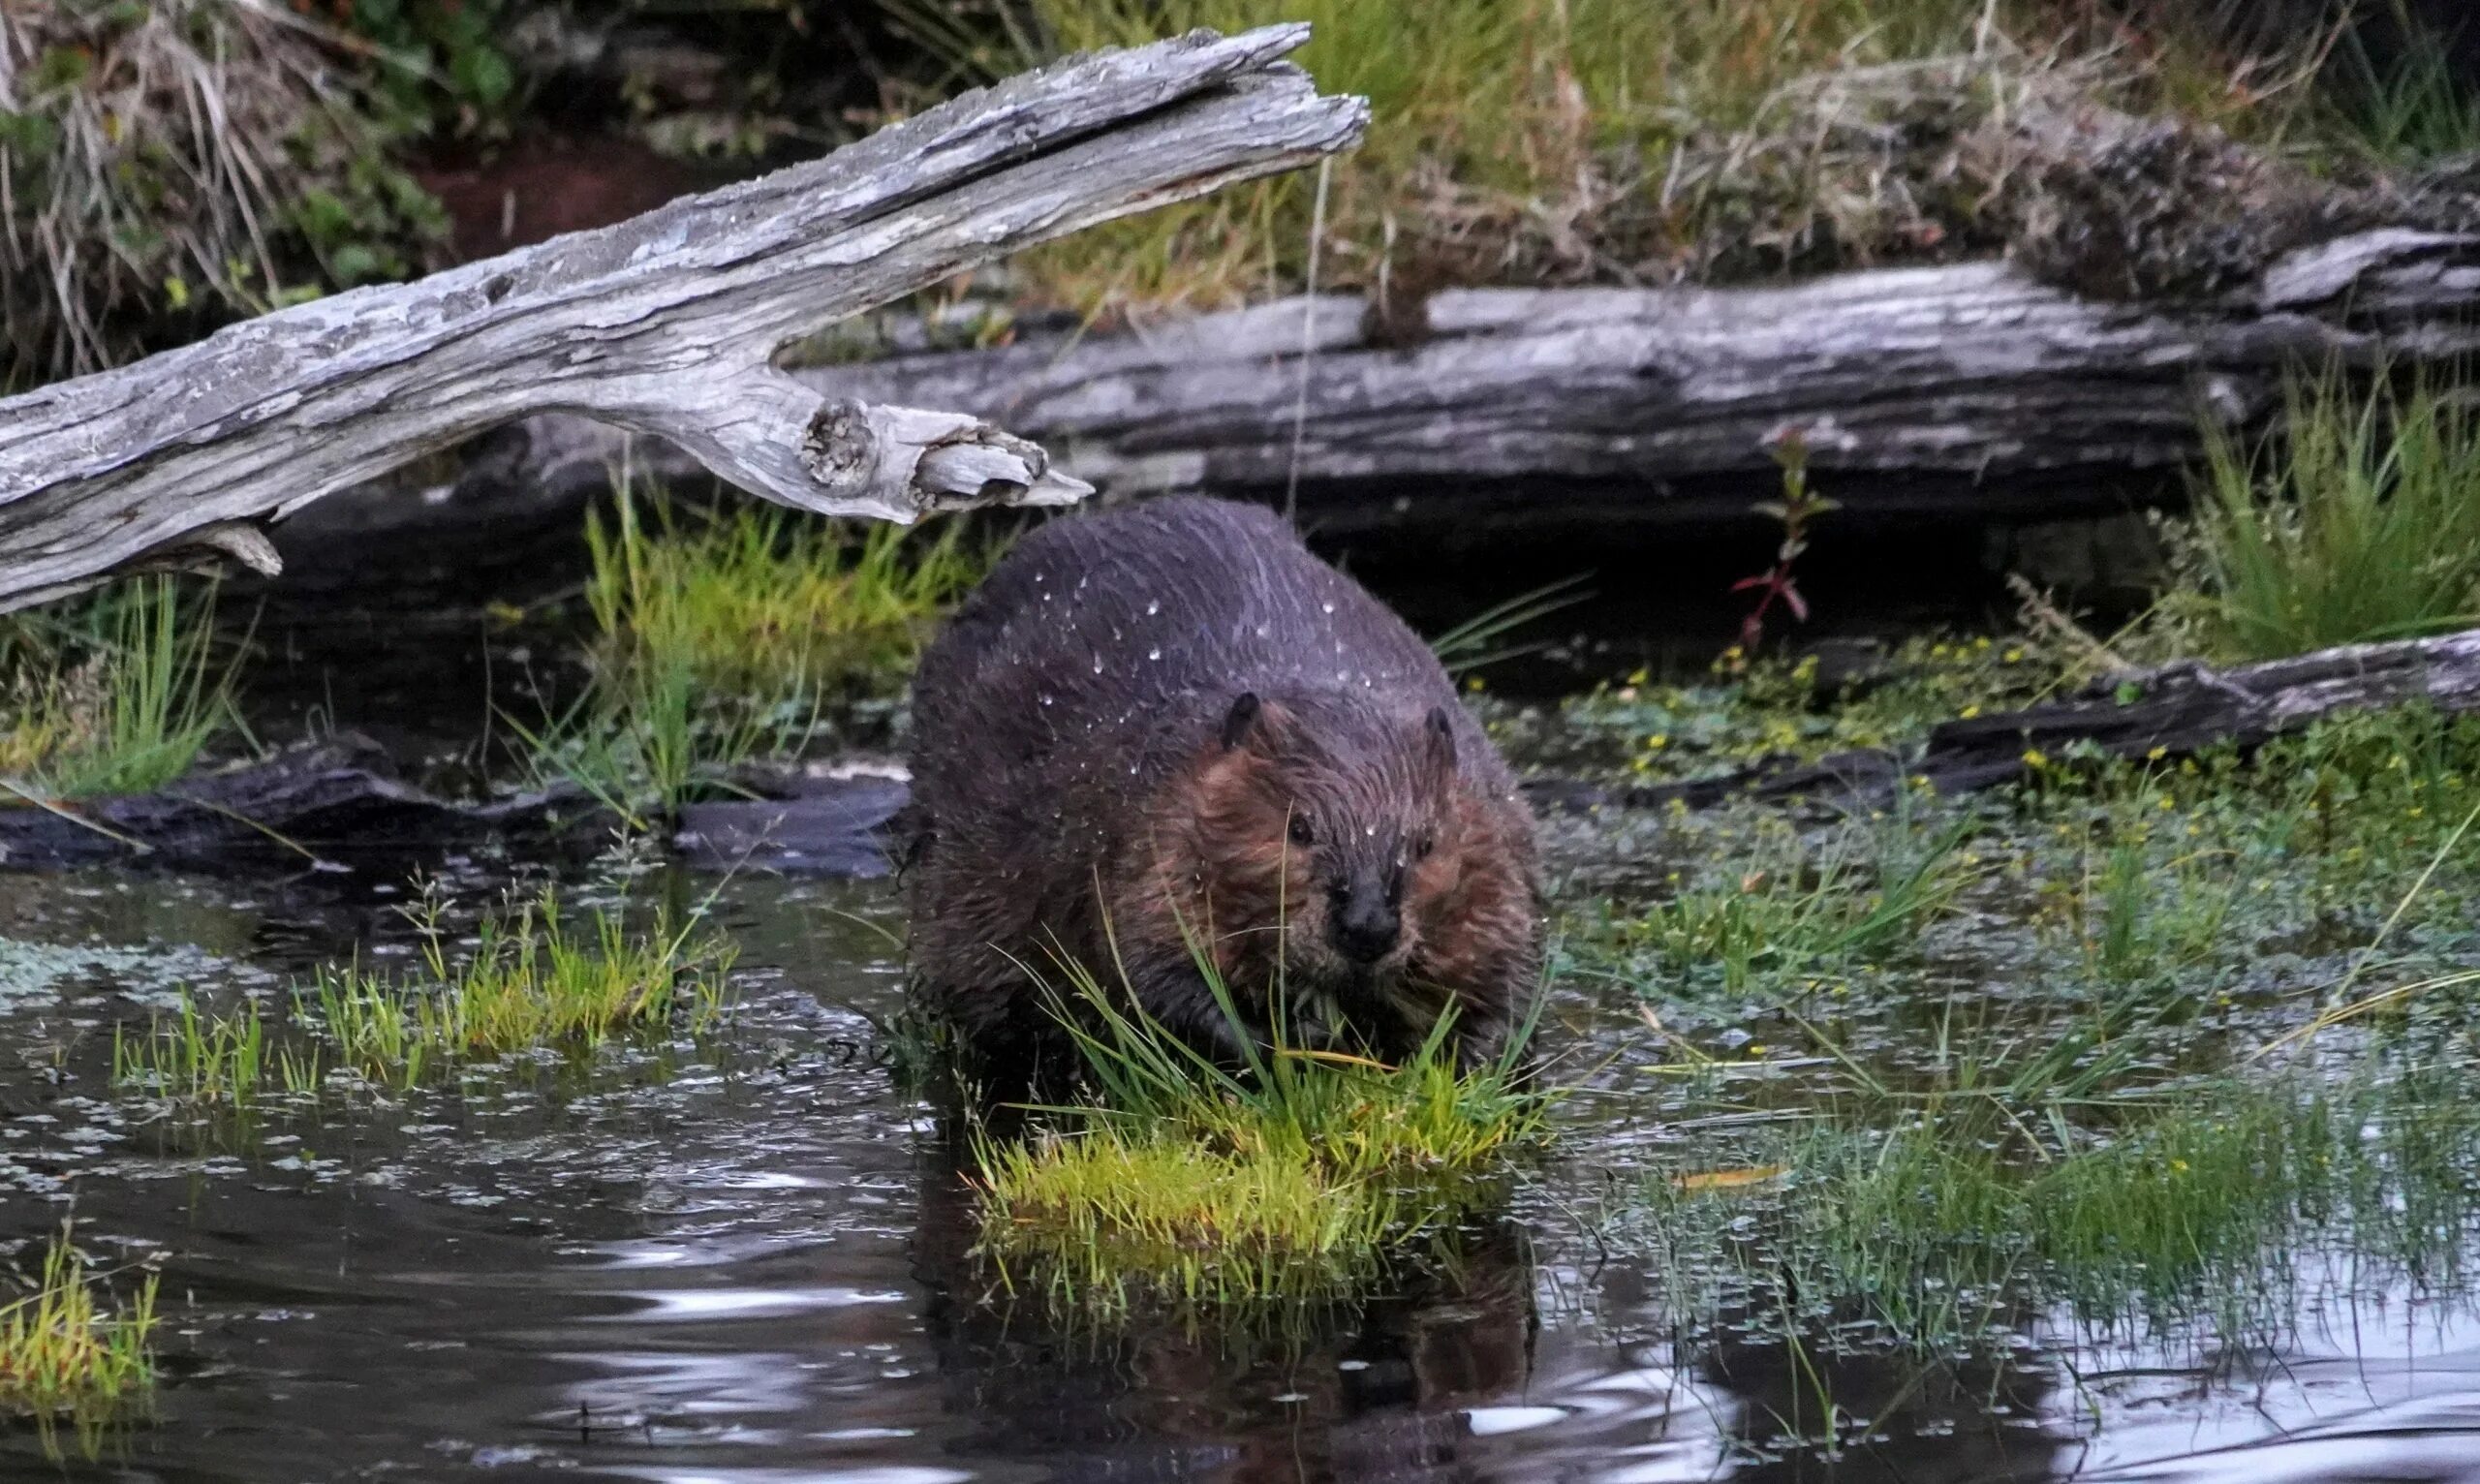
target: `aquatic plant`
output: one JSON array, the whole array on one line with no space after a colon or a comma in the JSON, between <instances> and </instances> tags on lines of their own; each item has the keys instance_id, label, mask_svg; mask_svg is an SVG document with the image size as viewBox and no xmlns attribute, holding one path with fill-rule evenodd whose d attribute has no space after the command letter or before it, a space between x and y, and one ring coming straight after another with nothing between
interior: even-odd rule
<instances>
[{"instance_id":1,"label":"aquatic plant","mask_svg":"<svg viewBox=\"0 0 2480 1484\"><path fill-rule=\"evenodd\" d=\"M2438 1075L2390 1073L2329 1086L2310 1076L2249 1084L2233 1078L2113 1101L2096 1127L2006 1116L1991 1102L1953 1098L1917 1102L1876 1128L1855 1109L1755 1149L1757 1180L1745 1183L1665 1174L1642 1191L1644 1236L1677 1251L1679 1290L1708 1314L1785 1314L1837 1344L1867 1344L1871 1336L1939 1354L1974 1350L2028 1315L2061 1305L2088 1323L2178 1329L2201 1314L2237 1342L2289 1314L2295 1268L2326 1252L2350 1252L2373 1270L2420 1275L2433 1292L2460 1283L2463 1229L2479 1213L2480 1120ZM1743 1235L1704 1249L1723 1260L1700 1266L1691 1244L1710 1236L1718 1219L1738 1222Z\"/></svg>"},{"instance_id":2,"label":"aquatic plant","mask_svg":"<svg viewBox=\"0 0 2480 1484\"><path fill-rule=\"evenodd\" d=\"M1826 837L1813 839L1783 825L1762 828L1734 854L1711 862L1674 891L1632 913L1604 909L1596 919L1580 919L1567 951L1581 968L1679 993L1714 980L1726 993L1739 994L1763 979L1778 984L1848 968L1853 959L1880 956L1914 943L1924 929L1951 907L1975 874L1962 849L1973 822L1962 817L1932 822L1907 791L1898 809L1882 818L1852 819Z\"/></svg>"},{"instance_id":3,"label":"aquatic plant","mask_svg":"<svg viewBox=\"0 0 2480 1484\"><path fill-rule=\"evenodd\" d=\"M250 1116L271 1092L279 1090L296 1098L316 1098L323 1079L317 1048L269 1043L259 1005L250 1000L229 1015L202 1015L193 992L183 989L170 1018L157 1017L142 1036L115 1026L111 1076L115 1086L140 1090L194 1114Z\"/></svg>"},{"instance_id":4,"label":"aquatic plant","mask_svg":"<svg viewBox=\"0 0 2480 1484\"><path fill-rule=\"evenodd\" d=\"M277 1099L299 1108L328 1097L334 1070L365 1083L410 1089L441 1071L537 1048L589 1054L614 1037L678 1030L696 1037L710 1034L729 1009L728 974L736 952L727 937L704 929L701 912L633 931L618 909L596 907L578 924L551 888L481 913L462 953L449 951L445 900L433 883L408 912L423 939L416 971L391 975L357 964L323 968L291 994L286 1020L271 1026L255 1000L222 1015L203 1012L186 989L170 1016L156 1016L143 1034L116 1028L111 1061L114 1086L148 1096L191 1118L246 1128Z\"/></svg>"},{"instance_id":5,"label":"aquatic plant","mask_svg":"<svg viewBox=\"0 0 2480 1484\"><path fill-rule=\"evenodd\" d=\"M448 951L438 894L428 892L413 913L423 935L419 973L394 976L357 965L323 970L295 997L295 1016L332 1047L336 1063L376 1081L414 1086L428 1070L542 1046L589 1052L615 1036L679 1027L694 1036L709 1033L728 1008L728 975L736 951L724 936L704 930L698 915L633 933L617 910L593 908L583 927L574 926L551 888L480 916L471 948L454 958Z\"/></svg>"},{"instance_id":6,"label":"aquatic plant","mask_svg":"<svg viewBox=\"0 0 2480 1484\"><path fill-rule=\"evenodd\" d=\"M123 1305L108 1309L99 1296L100 1285L65 1229L49 1243L31 1293L0 1305L0 1416L30 1419L48 1441L60 1422L69 1421L91 1457L104 1430L144 1397L154 1381L149 1343L156 1324L157 1280L150 1274Z\"/></svg>"},{"instance_id":7,"label":"aquatic plant","mask_svg":"<svg viewBox=\"0 0 2480 1484\"><path fill-rule=\"evenodd\" d=\"M1766 572L1733 582L1731 593L1754 592L1757 600L1744 617L1732 658L1741 663L1757 651L1764 639L1767 615L1779 601L1797 623L1808 620L1809 606L1796 582L1794 568L1808 547L1810 527L1816 519L1838 508L1836 503L1811 489L1808 477L1808 446L1805 431L1792 427L1771 441L1770 452L1782 471L1782 498L1756 504L1753 511L1776 521L1783 532L1773 564Z\"/></svg>"},{"instance_id":8,"label":"aquatic plant","mask_svg":"<svg viewBox=\"0 0 2480 1484\"><path fill-rule=\"evenodd\" d=\"M212 597L188 597L172 577L130 581L60 608L16 617L0 640L0 788L40 799L144 791L168 784L187 771L209 741L234 722L232 669L219 667L213 648Z\"/></svg>"},{"instance_id":9,"label":"aquatic plant","mask_svg":"<svg viewBox=\"0 0 2480 1484\"><path fill-rule=\"evenodd\" d=\"M1253 1305L1337 1298L1378 1278L1409 1241L1434 1233L1480 1201L1509 1152L1539 1134L1547 1095L1528 1081L1521 1063L1531 1025L1522 1027L1497 1061L1461 1068L1444 1017L1420 1048L1398 1064L1289 1044L1280 1023L1268 1047L1246 1043L1245 1066L1228 1068L1201 1056L1125 997L1105 992L1092 974L1071 966L1053 1006L1094 1086L1086 1100L1040 1109L1047 1122L1027 1138L976 1140L982 1211L980 1251L1009 1285L1030 1281L1061 1304L1108 1314L1149 1300ZM1241 1023L1227 989L1201 959L1199 969L1235 1027Z\"/></svg>"},{"instance_id":10,"label":"aquatic plant","mask_svg":"<svg viewBox=\"0 0 2480 1484\"><path fill-rule=\"evenodd\" d=\"M586 592L598 634L590 652L591 683L569 713L537 729L518 726L538 771L568 777L632 819L644 801L666 809L728 784L730 769L758 755L797 753L842 705L897 692L935 621L977 580L992 553L968 543L961 524L928 535L884 522L833 523L769 506L679 515L660 494L640 502L624 479L614 519L590 518L586 535L593 567Z\"/></svg>"},{"instance_id":11,"label":"aquatic plant","mask_svg":"<svg viewBox=\"0 0 2480 1484\"><path fill-rule=\"evenodd\" d=\"M2289 382L2280 424L2260 443L2248 446L2215 430L2192 518L2182 530L2181 557L2198 591L2170 603L2165 617L2186 617L2215 655L2235 660L2271 659L2351 642L2418 636L2480 623L2480 425L2463 405L2428 385L2354 386L2338 371Z\"/></svg>"}]
</instances>

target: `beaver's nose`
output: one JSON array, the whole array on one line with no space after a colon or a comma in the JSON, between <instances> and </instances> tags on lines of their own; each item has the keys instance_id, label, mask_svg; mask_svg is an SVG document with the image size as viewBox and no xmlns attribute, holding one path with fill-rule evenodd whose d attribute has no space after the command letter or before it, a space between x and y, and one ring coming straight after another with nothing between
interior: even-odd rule
<instances>
[{"instance_id":1,"label":"beaver's nose","mask_svg":"<svg viewBox=\"0 0 2480 1484\"><path fill-rule=\"evenodd\" d=\"M1376 962L1394 947L1400 936L1400 914L1387 890L1374 881L1338 892L1329 912L1329 935L1337 950L1349 959L1363 964Z\"/></svg>"}]
</instances>

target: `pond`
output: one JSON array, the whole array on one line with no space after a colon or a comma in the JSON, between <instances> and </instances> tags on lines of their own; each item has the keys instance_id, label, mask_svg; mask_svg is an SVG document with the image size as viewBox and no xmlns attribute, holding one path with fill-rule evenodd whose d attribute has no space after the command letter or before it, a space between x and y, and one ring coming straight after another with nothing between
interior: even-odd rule
<instances>
[{"instance_id":1,"label":"pond","mask_svg":"<svg viewBox=\"0 0 2480 1484\"><path fill-rule=\"evenodd\" d=\"M15 1477L293 1480L494 1475L924 1484L970 1480L2387 1479L2480 1478L2480 1318L2463 1299L2478 1141L2440 1123L2423 1167L2326 1153L2350 1190L2256 1226L2197 1270L2127 1277L2114 1295L2001 1284L1975 1296L1972 1322L1901 1332L1886 1295L1938 1289L1949 1268L1880 1264L1876 1296L1814 1290L1861 1271L1806 1257L1784 1222L1830 1246L1834 1221L1783 1192L1781 1132L1873 1087L1931 1083L1967 1020L2006 1045L2059 1043L2083 1008L2026 959L2041 885L1998 864L1966 872L1901 951L1835 962L1851 985L1831 1015L1782 991L1781 952L1726 983L1704 959L1654 995L1665 927L1629 927L1623 951L1563 953L1540 1043L1566 1095L1504 1201L1376 1294L1263 1329L1196 1316L1100 1323L998 1291L972 1252L977 1223L957 1133L901 1074L902 912L886 882L694 873L620 857L547 867L477 854L235 879L134 871L0 876L0 1236L25 1258L67 1220L114 1283L159 1273L158 1381L149 1406L82 1452L74 1439L0 1430L0 1474ZM556 877L571 903L701 904L737 946L733 1012L714 1031L466 1067L444 1084L238 1122L182 1123L114 1085L114 1034L140 1035L188 989L202 1005L275 1005L323 965L408 963L422 940L406 913L418 863L445 882L451 938L512 881ZM1694 826L1661 816L1552 819L1553 873L1573 924L1695 897L1696 871L1810 850L1791 874L1822 889L1837 869L1815 822L1725 814ZM2232 964L2210 1011L2124 1033L2147 1089L2193 1103L2224 1093L2202 1079L2306 1019L2298 995L2351 960L2270 909L2211 919ZM1610 700L1560 724L1562 757L1646 725ZM2438 963L2466 962L2459 896L2417 917ZM2342 1026L2319 1053L2334 1075L2403 1045ZM2469 1048L2459 1022L2424 1044L2456 1076ZM2388 1212L2419 1217L2417 1235L2373 1233ZM2188 986L2136 978L2139 997Z\"/></svg>"}]
</instances>

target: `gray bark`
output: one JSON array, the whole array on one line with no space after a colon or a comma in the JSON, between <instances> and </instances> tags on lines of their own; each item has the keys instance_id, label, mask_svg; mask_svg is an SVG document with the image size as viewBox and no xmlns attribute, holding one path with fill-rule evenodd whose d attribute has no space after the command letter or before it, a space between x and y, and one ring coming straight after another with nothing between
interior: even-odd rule
<instances>
[{"instance_id":1,"label":"gray bark","mask_svg":"<svg viewBox=\"0 0 2480 1484\"><path fill-rule=\"evenodd\" d=\"M914 404L827 394L774 368L771 358L790 339L934 284L965 268L1108 219L1306 163L1354 142L1367 117L1359 100L1320 97L1306 75L1277 60L1305 41L1307 27L1289 24L1227 39L1202 32L1133 50L1074 59L943 105L826 158L631 219L398 286L359 290L247 322L189 348L0 402L0 610L41 602L133 566L233 561L265 572L276 562L264 526L306 504L502 423L542 413L571 413L661 438L729 482L803 510L901 520L959 505L1073 500L1085 486L1052 471L1041 448L970 417L916 413Z\"/></svg>"},{"instance_id":2,"label":"gray bark","mask_svg":"<svg viewBox=\"0 0 2480 1484\"><path fill-rule=\"evenodd\" d=\"M1428 301L1428 339L1401 351L1368 344L1357 300L1291 301L1119 337L1031 341L991 353L918 356L802 373L824 392L954 407L1007 421L1112 495L1176 490L1275 496L1297 476L1303 505L1334 530L1385 522L1404 494L1430 518L1536 520L1575 510L1602 522L1661 516L1685 492L1728 485L1737 510L1771 482L1770 440L1801 427L1825 488L1938 478L1986 486L1988 506L2004 512L2012 486L2173 468L2197 454L2206 418L2235 427L2272 410L2284 368L2339 356L2350 363L2445 364L2480 350L2480 238L2381 230L2305 249L2275 263L2248 298L2184 309L2084 301L1999 263L1864 272L1772 288L1446 292ZM1313 354L1294 456L1305 315Z\"/></svg>"},{"instance_id":3,"label":"gray bark","mask_svg":"<svg viewBox=\"0 0 2480 1484\"><path fill-rule=\"evenodd\" d=\"M2117 501L2100 480L2172 471L2198 455L2206 423L2245 427L2276 408L2284 370L2325 363L2449 366L2480 350L2480 237L2391 229L2356 233L2281 257L2246 294L2205 304L2156 305L2084 300L2000 263L1859 272L1787 286L1735 289L1448 291L1427 301L1428 338L1405 349L1370 344L1357 297L1297 299L1115 334L1034 332L1000 350L909 354L791 373L820 395L962 409L1037 440L1110 498L1179 491L1279 500L1296 477L1303 514L1333 535L1410 521L1468 532L1492 526L1609 525L1740 513L1774 479L1768 444L1788 427L1805 430L1821 485L1860 512L1933 491L1941 509L1962 505L1999 518L2037 518ZM538 421L518 485L618 462L621 438L607 429ZM658 479L696 474L686 456L641 442L634 457Z\"/></svg>"}]
</instances>

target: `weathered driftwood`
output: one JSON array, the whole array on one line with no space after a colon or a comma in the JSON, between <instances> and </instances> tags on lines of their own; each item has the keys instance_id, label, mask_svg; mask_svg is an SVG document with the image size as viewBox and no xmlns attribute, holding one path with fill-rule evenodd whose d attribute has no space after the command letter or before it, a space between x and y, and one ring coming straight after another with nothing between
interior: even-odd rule
<instances>
[{"instance_id":1,"label":"weathered driftwood","mask_svg":"<svg viewBox=\"0 0 2480 1484\"><path fill-rule=\"evenodd\" d=\"M1740 514L1771 477L1768 442L1790 426L1808 431L1814 469L1854 512L1965 509L2002 519L2118 507L2121 476L2165 473L2196 456L2207 419L2235 428L2272 411L2285 368L2326 362L2442 365L2480 353L2480 237L2387 229L2351 235L2281 258L2243 298L2176 306L2086 301L2000 263L1860 272L1777 288L1447 291L1427 301L1428 338L1402 350L1370 342L1358 297L1298 299L1121 333L1037 332L998 350L917 354L792 373L820 396L956 408L1011 427L1113 496L1187 490L1277 500L1295 484L1303 516L1332 535L1410 522L1468 532L1496 525L1593 527ZM544 421L527 425L536 448L490 481L522 490L618 461L619 434ZM695 475L686 456L640 442L634 455L656 478Z\"/></svg>"},{"instance_id":2,"label":"weathered driftwood","mask_svg":"<svg viewBox=\"0 0 2480 1484\"><path fill-rule=\"evenodd\" d=\"M1073 60L950 102L823 159L632 219L398 286L355 291L236 325L196 346L0 402L0 609L40 602L138 564L234 561L264 571L275 559L262 526L307 503L512 418L562 410L660 436L733 484L805 510L907 520L925 510L983 502L1049 503L1077 497L1085 486L1053 471L1042 449L975 417L823 394L771 366L785 342L981 263L1107 219L1305 163L1350 144L1366 119L1359 100L1320 97L1307 76L1277 60L1305 41L1307 27L1289 24L1226 39L1202 32L1142 48Z\"/></svg>"},{"instance_id":3,"label":"weathered driftwood","mask_svg":"<svg viewBox=\"0 0 2480 1484\"><path fill-rule=\"evenodd\" d=\"M1938 724L1916 752L1856 751L1804 765L1783 758L1702 779L1614 791L1551 780L1534 789L1535 800L1547 807L1657 806L1678 798L1699 807L1731 796L1825 799L1880 796L1903 779L1924 778L1941 793L1967 791L2023 779L2036 757L2054 760L2088 750L2123 759L2183 757L2221 743L2251 747L2329 715L2424 701L2444 713L2480 712L2480 629L2438 637L2340 647L2294 658L2218 670L2193 663L2108 679L2073 700Z\"/></svg>"}]
</instances>

